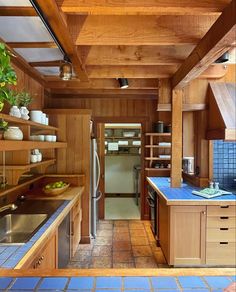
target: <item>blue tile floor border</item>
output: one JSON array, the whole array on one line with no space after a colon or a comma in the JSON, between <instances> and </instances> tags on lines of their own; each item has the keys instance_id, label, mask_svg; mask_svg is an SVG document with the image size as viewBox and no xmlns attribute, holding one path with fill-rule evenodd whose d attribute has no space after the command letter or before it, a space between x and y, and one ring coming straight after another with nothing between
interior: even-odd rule
<instances>
[{"instance_id":1,"label":"blue tile floor border","mask_svg":"<svg viewBox=\"0 0 236 292\"><path fill-rule=\"evenodd\" d=\"M111 277L90 277L79 276L75 277L47 277L43 278L37 277L21 277L15 278L5 277L0 277L0 292L5 291L18 291L22 292L25 291L50 292L54 291L81 292L156 292L160 291L164 292L213 292L213 291L217 292L222 291L234 282L235 277L231 276L181 276L177 277L173 276L161 276L151 277L139 276L135 277L133 276L121 277L117 276Z\"/></svg>"}]
</instances>

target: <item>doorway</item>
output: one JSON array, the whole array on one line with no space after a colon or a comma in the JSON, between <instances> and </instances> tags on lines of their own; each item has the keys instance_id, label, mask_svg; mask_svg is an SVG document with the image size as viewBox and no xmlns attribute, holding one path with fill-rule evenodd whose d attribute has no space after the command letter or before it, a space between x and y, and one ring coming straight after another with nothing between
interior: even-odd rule
<instances>
[{"instance_id":1,"label":"doorway","mask_svg":"<svg viewBox=\"0 0 236 292\"><path fill-rule=\"evenodd\" d=\"M141 217L140 212L140 182L141 160L141 131L142 129L141 124L129 123L105 123L102 128L104 130L99 134L103 136L101 140L104 145L104 156L100 158L104 164L104 219L111 220L126 220L131 219L140 220Z\"/></svg>"}]
</instances>

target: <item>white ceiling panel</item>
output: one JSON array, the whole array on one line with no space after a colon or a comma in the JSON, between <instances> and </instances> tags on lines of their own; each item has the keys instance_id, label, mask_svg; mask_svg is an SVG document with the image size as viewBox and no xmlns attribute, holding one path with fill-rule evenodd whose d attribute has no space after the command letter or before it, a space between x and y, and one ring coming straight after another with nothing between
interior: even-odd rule
<instances>
[{"instance_id":1,"label":"white ceiling panel","mask_svg":"<svg viewBox=\"0 0 236 292\"><path fill-rule=\"evenodd\" d=\"M36 71L37 69L41 74L46 75L54 75L59 76L59 67L35 67Z\"/></svg>"},{"instance_id":2,"label":"white ceiling panel","mask_svg":"<svg viewBox=\"0 0 236 292\"><path fill-rule=\"evenodd\" d=\"M32 6L29 0L0 0L0 6Z\"/></svg>"},{"instance_id":3,"label":"white ceiling panel","mask_svg":"<svg viewBox=\"0 0 236 292\"><path fill-rule=\"evenodd\" d=\"M63 60L63 56L61 52L58 48L16 48L15 51L20 55L28 62L51 61L62 60Z\"/></svg>"},{"instance_id":4,"label":"white ceiling panel","mask_svg":"<svg viewBox=\"0 0 236 292\"><path fill-rule=\"evenodd\" d=\"M0 17L0 36L4 41L9 42L49 42L53 41L50 35L45 27L39 17Z\"/></svg>"}]
</instances>

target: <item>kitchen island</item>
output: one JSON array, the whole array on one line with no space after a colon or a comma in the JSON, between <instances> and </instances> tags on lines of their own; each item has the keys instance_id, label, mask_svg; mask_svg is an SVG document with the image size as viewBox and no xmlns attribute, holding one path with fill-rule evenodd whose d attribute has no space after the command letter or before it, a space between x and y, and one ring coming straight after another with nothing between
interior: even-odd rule
<instances>
[{"instance_id":1,"label":"kitchen island","mask_svg":"<svg viewBox=\"0 0 236 292\"><path fill-rule=\"evenodd\" d=\"M233 194L210 199L206 199L192 194L192 190L199 189L184 182L181 188L171 188L169 178L165 177L147 177L148 184L157 192L157 215L158 229L157 238L169 265L180 266L213 266L217 265L226 266L234 266L236 256L235 252L236 246L235 240L236 214L236 196Z\"/></svg>"}]
</instances>

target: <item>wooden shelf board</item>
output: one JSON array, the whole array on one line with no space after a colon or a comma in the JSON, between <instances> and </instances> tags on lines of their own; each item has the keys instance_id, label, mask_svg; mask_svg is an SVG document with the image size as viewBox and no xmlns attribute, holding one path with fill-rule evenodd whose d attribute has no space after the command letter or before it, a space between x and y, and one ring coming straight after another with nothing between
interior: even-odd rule
<instances>
[{"instance_id":1,"label":"wooden shelf board","mask_svg":"<svg viewBox=\"0 0 236 292\"><path fill-rule=\"evenodd\" d=\"M145 148L160 148L161 149L163 148L166 149L164 148L169 149L172 147L170 146L166 146L152 145L145 145Z\"/></svg>"},{"instance_id":2,"label":"wooden shelf board","mask_svg":"<svg viewBox=\"0 0 236 292\"><path fill-rule=\"evenodd\" d=\"M55 163L56 159L47 159L49 160L44 160L40 162L37 163L33 163L25 165L7 165L5 166L6 170L12 170L10 169L15 170L13 169L25 170L40 166L48 165L53 164ZM3 166L0 166L0 169L3 169Z\"/></svg>"},{"instance_id":3,"label":"wooden shelf board","mask_svg":"<svg viewBox=\"0 0 236 292\"><path fill-rule=\"evenodd\" d=\"M105 141L107 139L135 139L135 140L139 139L140 141L141 137L139 137L135 136L137 137L131 137L117 136L111 136L109 137L105 137Z\"/></svg>"},{"instance_id":4,"label":"wooden shelf board","mask_svg":"<svg viewBox=\"0 0 236 292\"><path fill-rule=\"evenodd\" d=\"M145 160L155 160L160 161L158 160L162 161L165 160L168 161L172 159L170 158L166 158L152 157L145 157Z\"/></svg>"},{"instance_id":5,"label":"wooden shelf board","mask_svg":"<svg viewBox=\"0 0 236 292\"><path fill-rule=\"evenodd\" d=\"M128 154L105 154L105 156L139 156L142 154L132 154L126 153Z\"/></svg>"},{"instance_id":6,"label":"wooden shelf board","mask_svg":"<svg viewBox=\"0 0 236 292\"><path fill-rule=\"evenodd\" d=\"M162 171L166 171L167 172L171 170L168 168L145 168L146 171L158 171L156 172L160 171L158 172Z\"/></svg>"},{"instance_id":7,"label":"wooden shelf board","mask_svg":"<svg viewBox=\"0 0 236 292\"><path fill-rule=\"evenodd\" d=\"M0 114L0 119L3 119L8 122L12 124L22 125L29 126L36 128L44 129L45 130L50 130L57 131L60 130L56 127L51 126L38 123L31 121L27 120L29 121L19 118L13 117L9 115L1 113Z\"/></svg>"},{"instance_id":8,"label":"wooden shelf board","mask_svg":"<svg viewBox=\"0 0 236 292\"><path fill-rule=\"evenodd\" d=\"M135 145L133 146L131 145L126 145L128 146L124 145L117 145L121 148L141 148L141 144L140 146ZM108 147L108 145L105 145L105 147Z\"/></svg>"},{"instance_id":9,"label":"wooden shelf board","mask_svg":"<svg viewBox=\"0 0 236 292\"><path fill-rule=\"evenodd\" d=\"M0 143L0 151L16 151L21 150L40 149L48 149L61 148L65 148L67 147L67 143L63 142L50 142L30 141L21 141L5 140L1 140Z\"/></svg>"},{"instance_id":10,"label":"wooden shelf board","mask_svg":"<svg viewBox=\"0 0 236 292\"><path fill-rule=\"evenodd\" d=\"M147 133L144 135L149 136L171 136L171 133Z\"/></svg>"},{"instance_id":11,"label":"wooden shelf board","mask_svg":"<svg viewBox=\"0 0 236 292\"><path fill-rule=\"evenodd\" d=\"M141 126L133 126L129 125L125 126L117 125L112 125L106 126L105 124L105 130L110 129L123 129L124 131L132 129L135 130L140 130L141 128Z\"/></svg>"}]
</instances>

